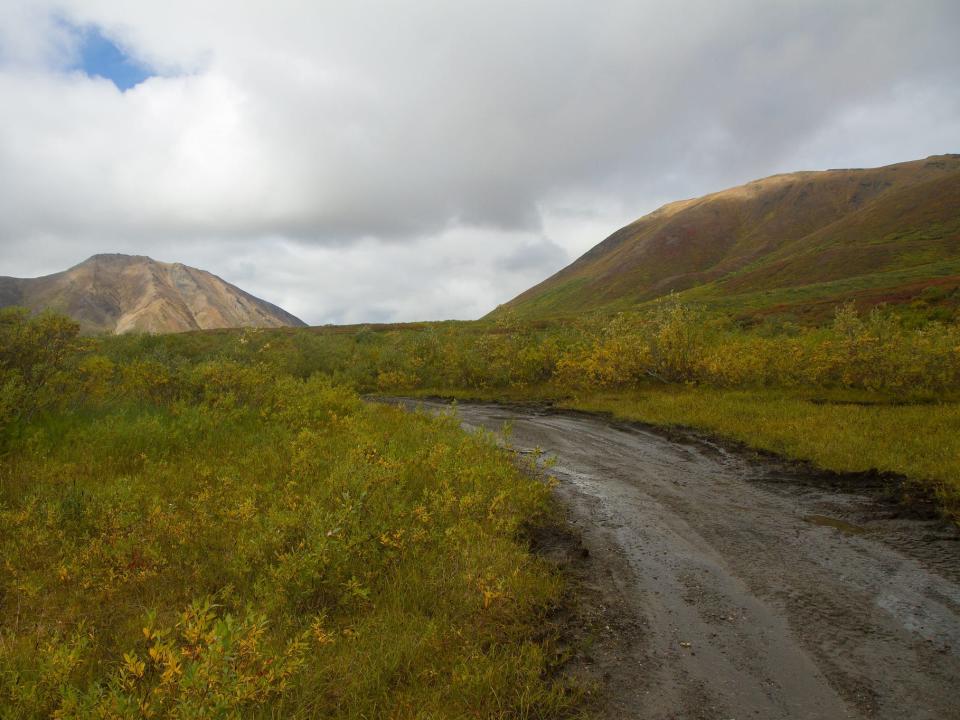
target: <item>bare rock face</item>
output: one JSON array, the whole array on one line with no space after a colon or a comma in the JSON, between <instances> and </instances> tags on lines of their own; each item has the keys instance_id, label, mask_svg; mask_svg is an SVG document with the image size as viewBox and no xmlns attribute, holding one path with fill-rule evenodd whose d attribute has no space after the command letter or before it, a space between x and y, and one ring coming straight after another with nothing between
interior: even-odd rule
<instances>
[{"instance_id":1,"label":"bare rock face","mask_svg":"<svg viewBox=\"0 0 960 720\"><path fill-rule=\"evenodd\" d=\"M279 307L251 295L208 272L176 263L162 263L148 257L117 254L104 254L94 256L66 271L38 278L27 279L0 277L0 306L19 305L35 311L52 310L66 315L79 322L83 331L115 333L138 332L165 333L217 328L306 326L302 321Z\"/></svg>"}]
</instances>

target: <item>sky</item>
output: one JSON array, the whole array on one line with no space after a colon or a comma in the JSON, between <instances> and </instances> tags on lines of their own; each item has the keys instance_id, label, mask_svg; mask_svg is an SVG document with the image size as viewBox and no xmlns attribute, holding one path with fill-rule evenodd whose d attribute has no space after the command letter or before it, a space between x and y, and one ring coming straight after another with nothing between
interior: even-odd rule
<instances>
[{"instance_id":1,"label":"sky","mask_svg":"<svg viewBox=\"0 0 960 720\"><path fill-rule=\"evenodd\" d=\"M0 0L0 275L30 277L61 271L101 251L138 254L202 267L314 324L476 318L560 269L619 227L669 201L705 194L777 172L838 167L870 167L960 150L960 4L954 0L672 0L665 2L602 0L334 0L137 0Z\"/></svg>"}]
</instances>

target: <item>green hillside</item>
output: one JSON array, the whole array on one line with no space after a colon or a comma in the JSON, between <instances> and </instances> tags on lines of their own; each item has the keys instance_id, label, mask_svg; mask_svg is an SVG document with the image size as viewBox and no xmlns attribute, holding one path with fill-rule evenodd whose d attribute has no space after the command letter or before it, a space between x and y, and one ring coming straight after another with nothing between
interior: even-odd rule
<instances>
[{"instance_id":1,"label":"green hillside","mask_svg":"<svg viewBox=\"0 0 960 720\"><path fill-rule=\"evenodd\" d=\"M626 310L671 292L705 303L752 314L781 313L822 320L840 302L852 299L863 305L923 302L955 308L960 283L960 155L945 155L873 169L802 172L778 175L700 198L671 203L619 230L567 267L506 304L522 316L547 318L572 315L585 310Z\"/></svg>"}]
</instances>

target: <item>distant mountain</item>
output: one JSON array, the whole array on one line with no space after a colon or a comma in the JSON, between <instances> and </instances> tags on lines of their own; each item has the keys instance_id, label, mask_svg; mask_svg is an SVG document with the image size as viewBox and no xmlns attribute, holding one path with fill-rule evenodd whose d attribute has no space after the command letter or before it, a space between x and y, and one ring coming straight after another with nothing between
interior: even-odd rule
<instances>
[{"instance_id":1,"label":"distant mountain","mask_svg":"<svg viewBox=\"0 0 960 720\"><path fill-rule=\"evenodd\" d=\"M183 265L158 262L148 257L101 253L63 272L32 279L0 277L0 306L20 305L35 311L50 309L64 314L78 321L84 332L143 332L164 333L213 328L305 326L302 321L279 307L251 295L208 272Z\"/></svg>"},{"instance_id":2,"label":"distant mountain","mask_svg":"<svg viewBox=\"0 0 960 720\"><path fill-rule=\"evenodd\" d=\"M932 286L960 297L960 155L945 155L873 169L847 169L777 175L699 198L670 203L614 233L570 265L506 304L527 317L563 316L587 310L615 310L628 308L674 291L688 298L749 312L815 314L847 298L867 303L914 301Z\"/></svg>"}]
</instances>

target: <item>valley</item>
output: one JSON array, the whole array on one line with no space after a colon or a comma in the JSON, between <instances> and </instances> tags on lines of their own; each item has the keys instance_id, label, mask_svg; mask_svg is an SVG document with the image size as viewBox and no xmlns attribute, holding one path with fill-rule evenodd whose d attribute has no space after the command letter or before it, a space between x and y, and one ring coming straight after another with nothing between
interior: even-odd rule
<instances>
[{"instance_id":1,"label":"valley","mask_svg":"<svg viewBox=\"0 0 960 720\"><path fill-rule=\"evenodd\" d=\"M960 0L520 2L401 0L396 2L0 0L0 720L960 720Z\"/></svg>"},{"instance_id":2,"label":"valley","mask_svg":"<svg viewBox=\"0 0 960 720\"><path fill-rule=\"evenodd\" d=\"M0 717L285 717L706 719L955 718L952 688L959 673L960 539L960 157L945 155L883 168L786 174L662 208L615 233L565 269L478 320L312 326L203 270L140 256L98 255L62 273L34 279L0 278L0 578L0 680Z\"/></svg>"}]
</instances>

